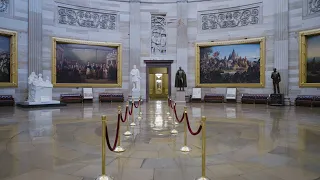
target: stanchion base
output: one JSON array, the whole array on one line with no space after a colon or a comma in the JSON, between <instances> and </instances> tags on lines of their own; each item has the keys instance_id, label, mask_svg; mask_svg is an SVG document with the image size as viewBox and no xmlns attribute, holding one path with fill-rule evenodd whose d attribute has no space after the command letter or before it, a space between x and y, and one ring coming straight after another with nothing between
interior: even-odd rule
<instances>
[{"instance_id":1,"label":"stanchion base","mask_svg":"<svg viewBox=\"0 0 320 180\"><path fill-rule=\"evenodd\" d=\"M170 112L168 112L165 114L170 115Z\"/></svg>"},{"instance_id":2,"label":"stanchion base","mask_svg":"<svg viewBox=\"0 0 320 180\"><path fill-rule=\"evenodd\" d=\"M209 178L205 177L201 177L199 178L194 179L196 180L211 180Z\"/></svg>"},{"instance_id":3,"label":"stanchion base","mask_svg":"<svg viewBox=\"0 0 320 180\"><path fill-rule=\"evenodd\" d=\"M172 119L172 115L171 117L169 114L168 119Z\"/></svg>"},{"instance_id":4,"label":"stanchion base","mask_svg":"<svg viewBox=\"0 0 320 180\"><path fill-rule=\"evenodd\" d=\"M136 126L136 124L137 123L133 122L129 125L132 126Z\"/></svg>"},{"instance_id":5,"label":"stanchion base","mask_svg":"<svg viewBox=\"0 0 320 180\"><path fill-rule=\"evenodd\" d=\"M127 131L123 134L126 136L131 136L133 134L129 131Z\"/></svg>"},{"instance_id":6,"label":"stanchion base","mask_svg":"<svg viewBox=\"0 0 320 180\"><path fill-rule=\"evenodd\" d=\"M142 112L139 112L139 115L142 115Z\"/></svg>"},{"instance_id":7,"label":"stanchion base","mask_svg":"<svg viewBox=\"0 0 320 180\"><path fill-rule=\"evenodd\" d=\"M178 131L176 129L172 129L174 130L171 130L171 134L178 134Z\"/></svg>"},{"instance_id":8,"label":"stanchion base","mask_svg":"<svg viewBox=\"0 0 320 180\"><path fill-rule=\"evenodd\" d=\"M140 116L138 116L138 120L141 120L143 118Z\"/></svg>"},{"instance_id":9,"label":"stanchion base","mask_svg":"<svg viewBox=\"0 0 320 180\"><path fill-rule=\"evenodd\" d=\"M185 152L190 152L191 150L192 149L187 146L184 146L180 148L180 151Z\"/></svg>"},{"instance_id":10,"label":"stanchion base","mask_svg":"<svg viewBox=\"0 0 320 180\"><path fill-rule=\"evenodd\" d=\"M175 125L179 125L179 123L175 121L174 123Z\"/></svg>"},{"instance_id":11,"label":"stanchion base","mask_svg":"<svg viewBox=\"0 0 320 180\"><path fill-rule=\"evenodd\" d=\"M114 180L114 178L106 175L101 175L94 180Z\"/></svg>"},{"instance_id":12,"label":"stanchion base","mask_svg":"<svg viewBox=\"0 0 320 180\"><path fill-rule=\"evenodd\" d=\"M126 150L122 147L120 146L117 146L114 151L114 152L119 153L124 152Z\"/></svg>"}]
</instances>

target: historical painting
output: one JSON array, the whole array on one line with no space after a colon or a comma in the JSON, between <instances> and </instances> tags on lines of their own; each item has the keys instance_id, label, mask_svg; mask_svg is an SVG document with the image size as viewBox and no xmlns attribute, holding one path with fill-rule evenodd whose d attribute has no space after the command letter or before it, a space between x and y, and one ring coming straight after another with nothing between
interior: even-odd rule
<instances>
[{"instance_id":1,"label":"historical painting","mask_svg":"<svg viewBox=\"0 0 320 180\"><path fill-rule=\"evenodd\" d=\"M320 50L319 52L320 46L320 29L316 29L318 30L313 30L301 32L300 35L300 86L305 87L320 87Z\"/></svg>"},{"instance_id":2,"label":"historical painting","mask_svg":"<svg viewBox=\"0 0 320 180\"><path fill-rule=\"evenodd\" d=\"M232 41L219 42L199 43L196 46L197 57L196 58L196 86L199 87L264 87L265 83L264 62L264 38L254 38L256 39L251 39Z\"/></svg>"},{"instance_id":3,"label":"historical painting","mask_svg":"<svg viewBox=\"0 0 320 180\"><path fill-rule=\"evenodd\" d=\"M17 33L12 31L2 30L0 28L0 87L13 87L17 86L17 48L16 35Z\"/></svg>"},{"instance_id":4,"label":"historical painting","mask_svg":"<svg viewBox=\"0 0 320 180\"><path fill-rule=\"evenodd\" d=\"M73 40L57 38L53 38L53 66L52 75L53 85L57 87L121 87L121 44L109 43L85 41Z\"/></svg>"}]
</instances>

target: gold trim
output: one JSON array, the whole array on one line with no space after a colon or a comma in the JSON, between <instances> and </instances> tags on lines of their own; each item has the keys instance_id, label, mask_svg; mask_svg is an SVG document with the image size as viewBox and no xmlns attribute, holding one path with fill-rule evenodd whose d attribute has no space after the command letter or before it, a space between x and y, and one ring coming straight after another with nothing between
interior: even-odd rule
<instances>
[{"instance_id":1,"label":"gold trim","mask_svg":"<svg viewBox=\"0 0 320 180\"><path fill-rule=\"evenodd\" d=\"M300 64L299 71L299 86L302 87L320 87L320 83L307 83L307 64L305 60L306 60L307 56L307 45L306 40L308 35L309 36L320 35L320 29L313 29L315 30L311 30L303 31L299 32L299 66Z\"/></svg>"},{"instance_id":2,"label":"gold trim","mask_svg":"<svg viewBox=\"0 0 320 180\"><path fill-rule=\"evenodd\" d=\"M52 83L54 87L86 87L107 88L118 88L122 87L122 47L120 43L114 43L98 42L79 40L77 40L62 38L53 37L52 40ZM56 80L56 45L57 41L59 43L81 44L87 45L104 46L113 47L117 47L118 54L117 65L117 83L113 84L99 84L79 83L57 83Z\"/></svg>"},{"instance_id":3,"label":"gold trim","mask_svg":"<svg viewBox=\"0 0 320 180\"><path fill-rule=\"evenodd\" d=\"M0 30L0 35L2 36L6 36L10 37L10 82L0 82L0 87L18 87L18 71L17 52L17 33L18 32L1 29Z\"/></svg>"},{"instance_id":4,"label":"gold trim","mask_svg":"<svg viewBox=\"0 0 320 180\"><path fill-rule=\"evenodd\" d=\"M226 41L214 42L196 43L195 49L196 63L196 70L195 68L196 74L196 87L210 88L211 87L233 87L254 88L260 88L265 87L265 39L266 38L263 37L259 38L255 38L240 40ZM203 47L215 46L224 45L245 44L249 44L250 43L260 43L260 83L232 83L228 84L224 83L201 84L200 81L200 48Z\"/></svg>"}]
</instances>

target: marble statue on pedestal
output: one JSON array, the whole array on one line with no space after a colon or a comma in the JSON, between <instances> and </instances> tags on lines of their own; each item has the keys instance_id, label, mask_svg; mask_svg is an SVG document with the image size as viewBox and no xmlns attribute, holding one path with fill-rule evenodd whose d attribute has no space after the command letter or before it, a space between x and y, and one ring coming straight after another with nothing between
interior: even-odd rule
<instances>
[{"instance_id":1,"label":"marble statue on pedestal","mask_svg":"<svg viewBox=\"0 0 320 180\"><path fill-rule=\"evenodd\" d=\"M140 97L140 79L141 79L139 70L136 67L136 65L134 65L133 68L130 73L131 77L132 87L133 85L132 92L132 98L135 99L139 99Z\"/></svg>"},{"instance_id":2,"label":"marble statue on pedestal","mask_svg":"<svg viewBox=\"0 0 320 180\"><path fill-rule=\"evenodd\" d=\"M60 103L60 101L52 101L52 90L53 86L48 77L47 76L45 82L42 77L42 74L36 75L35 72L32 72L28 78L29 89L28 98L28 103Z\"/></svg>"}]
</instances>

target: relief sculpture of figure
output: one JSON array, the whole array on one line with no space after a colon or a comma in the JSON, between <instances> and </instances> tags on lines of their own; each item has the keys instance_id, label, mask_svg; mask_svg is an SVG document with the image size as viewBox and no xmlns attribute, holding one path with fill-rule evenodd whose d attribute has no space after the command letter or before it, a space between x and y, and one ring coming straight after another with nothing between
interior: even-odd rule
<instances>
[{"instance_id":1,"label":"relief sculpture of figure","mask_svg":"<svg viewBox=\"0 0 320 180\"><path fill-rule=\"evenodd\" d=\"M272 73L271 76L272 81L273 79L273 84L274 94L278 94L276 93L280 94L280 91L279 84L281 81L281 77L279 71L278 73L276 68L274 68Z\"/></svg>"},{"instance_id":2,"label":"relief sculpture of figure","mask_svg":"<svg viewBox=\"0 0 320 180\"><path fill-rule=\"evenodd\" d=\"M187 87L186 74L184 70L180 67L179 68L176 74L175 79L175 87L179 88L180 91L184 91L184 87Z\"/></svg>"},{"instance_id":3,"label":"relief sculpture of figure","mask_svg":"<svg viewBox=\"0 0 320 180\"><path fill-rule=\"evenodd\" d=\"M133 68L130 73L131 77L131 79L133 86L132 90L140 90L140 79L141 79L139 70L136 68L136 65L134 65Z\"/></svg>"}]
</instances>

